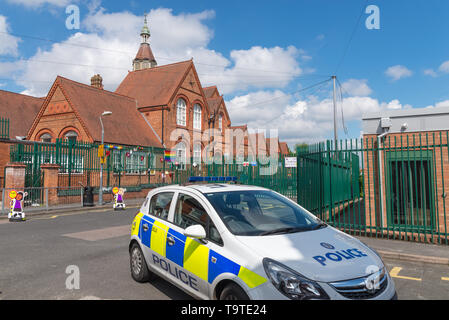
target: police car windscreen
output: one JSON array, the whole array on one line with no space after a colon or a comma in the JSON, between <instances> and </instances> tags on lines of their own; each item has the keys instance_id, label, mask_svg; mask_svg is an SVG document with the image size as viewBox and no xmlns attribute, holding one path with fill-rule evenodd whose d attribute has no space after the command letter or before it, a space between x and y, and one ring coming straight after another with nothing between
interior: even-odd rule
<instances>
[{"instance_id":1,"label":"police car windscreen","mask_svg":"<svg viewBox=\"0 0 449 320\"><path fill-rule=\"evenodd\" d=\"M288 201L274 192L258 190L252 190L250 191L236 191L209 193L205 195L213 206L223 221L231 232L236 235L256 236L265 235L290 233L314 230L326 226L318 220L318 219L295 204Z\"/></svg>"}]
</instances>

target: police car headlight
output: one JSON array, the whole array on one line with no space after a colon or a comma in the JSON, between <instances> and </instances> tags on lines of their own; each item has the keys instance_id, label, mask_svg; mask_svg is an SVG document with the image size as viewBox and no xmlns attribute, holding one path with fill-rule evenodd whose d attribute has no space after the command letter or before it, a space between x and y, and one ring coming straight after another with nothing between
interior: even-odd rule
<instances>
[{"instance_id":1,"label":"police car headlight","mask_svg":"<svg viewBox=\"0 0 449 320\"><path fill-rule=\"evenodd\" d=\"M265 271L272 283L280 292L289 298L296 300L319 299L329 299L328 296L318 283L308 279L289 268L276 261L266 258L263 261Z\"/></svg>"}]
</instances>

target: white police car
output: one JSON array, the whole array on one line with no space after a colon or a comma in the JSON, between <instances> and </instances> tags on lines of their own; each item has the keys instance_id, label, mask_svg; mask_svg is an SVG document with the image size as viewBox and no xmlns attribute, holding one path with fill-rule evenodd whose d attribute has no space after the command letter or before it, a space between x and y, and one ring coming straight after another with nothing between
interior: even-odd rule
<instances>
[{"instance_id":1,"label":"white police car","mask_svg":"<svg viewBox=\"0 0 449 320\"><path fill-rule=\"evenodd\" d=\"M155 189L150 192L132 224L131 239L129 246L131 273L134 280L141 282L149 281L155 274L167 280L196 298L233 300L250 299L396 299L395 286L379 256L372 250L358 240L325 224L291 200L273 191L259 187L216 183L212 184L174 185Z\"/></svg>"}]
</instances>

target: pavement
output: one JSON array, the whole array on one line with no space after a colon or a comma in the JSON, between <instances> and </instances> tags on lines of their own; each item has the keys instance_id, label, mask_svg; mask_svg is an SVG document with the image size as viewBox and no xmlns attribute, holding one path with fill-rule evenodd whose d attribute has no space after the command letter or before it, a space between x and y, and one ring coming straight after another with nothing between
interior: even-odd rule
<instances>
[{"instance_id":1,"label":"pavement","mask_svg":"<svg viewBox=\"0 0 449 320\"><path fill-rule=\"evenodd\" d=\"M61 207L51 207L47 209L43 208L25 208L26 217L40 216L60 214L64 215L66 213L86 212L95 211L112 208L112 202L106 202L102 205L95 204L95 205L91 207L73 206ZM125 201L126 205L126 208L134 209L135 208L140 208L145 198L138 198L136 199L128 199ZM5 222L8 218L8 213L0 213L0 224Z\"/></svg>"},{"instance_id":2,"label":"pavement","mask_svg":"<svg viewBox=\"0 0 449 320\"><path fill-rule=\"evenodd\" d=\"M441 245L424 243L418 243L409 241L393 240L387 239L357 236L357 238L378 252L383 259L392 259L405 261L416 262L431 264L437 264L449 266L449 246L445 245Z\"/></svg>"}]
</instances>

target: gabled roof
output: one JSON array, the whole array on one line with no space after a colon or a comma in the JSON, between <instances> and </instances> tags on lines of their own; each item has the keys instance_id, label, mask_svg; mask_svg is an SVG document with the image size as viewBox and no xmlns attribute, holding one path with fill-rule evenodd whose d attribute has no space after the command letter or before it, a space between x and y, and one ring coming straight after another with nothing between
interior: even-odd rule
<instances>
[{"instance_id":1,"label":"gabled roof","mask_svg":"<svg viewBox=\"0 0 449 320\"><path fill-rule=\"evenodd\" d=\"M245 125L231 126L230 125L230 129L240 129L245 132L246 131L248 130L247 127L246 123Z\"/></svg>"},{"instance_id":2,"label":"gabled roof","mask_svg":"<svg viewBox=\"0 0 449 320\"><path fill-rule=\"evenodd\" d=\"M212 97L214 94L215 93L219 96L218 90L216 86L209 86L211 87L207 87L203 88L204 93L207 99L208 98L212 98Z\"/></svg>"},{"instance_id":3,"label":"gabled roof","mask_svg":"<svg viewBox=\"0 0 449 320\"><path fill-rule=\"evenodd\" d=\"M283 155L287 155L291 152L290 151L288 147L288 144L285 142L279 142L280 153Z\"/></svg>"},{"instance_id":4,"label":"gabled roof","mask_svg":"<svg viewBox=\"0 0 449 320\"><path fill-rule=\"evenodd\" d=\"M27 136L27 131L32 124L39 111L41 106L44 101L44 98L37 98L21 94L0 90L0 117L7 118L10 120L10 138L14 139L18 136Z\"/></svg>"},{"instance_id":5,"label":"gabled roof","mask_svg":"<svg viewBox=\"0 0 449 320\"><path fill-rule=\"evenodd\" d=\"M144 107L163 106L168 105L173 95L186 75L189 69L194 63L190 60L187 61L140 70L129 72L128 74L116 90L116 93L135 98L138 103L138 107Z\"/></svg>"},{"instance_id":6,"label":"gabled roof","mask_svg":"<svg viewBox=\"0 0 449 320\"><path fill-rule=\"evenodd\" d=\"M59 86L75 113L78 119L92 140L97 142L101 141L101 125L99 119L102 112L111 110L112 114L103 118L104 130L104 141L108 143L131 145L149 146L162 147L161 143L144 119L142 114L136 109L136 102L134 99L105 90L94 87L77 82L58 76L55 81L40 111L38 116L29 132L30 136L48 104L55 89Z\"/></svg>"},{"instance_id":7,"label":"gabled roof","mask_svg":"<svg viewBox=\"0 0 449 320\"><path fill-rule=\"evenodd\" d=\"M223 96L218 96L220 97L207 98L207 103L209 107L211 114L217 114L219 110L221 104L223 104L223 109L230 122L231 120L227 110L226 105L224 101Z\"/></svg>"}]
</instances>

